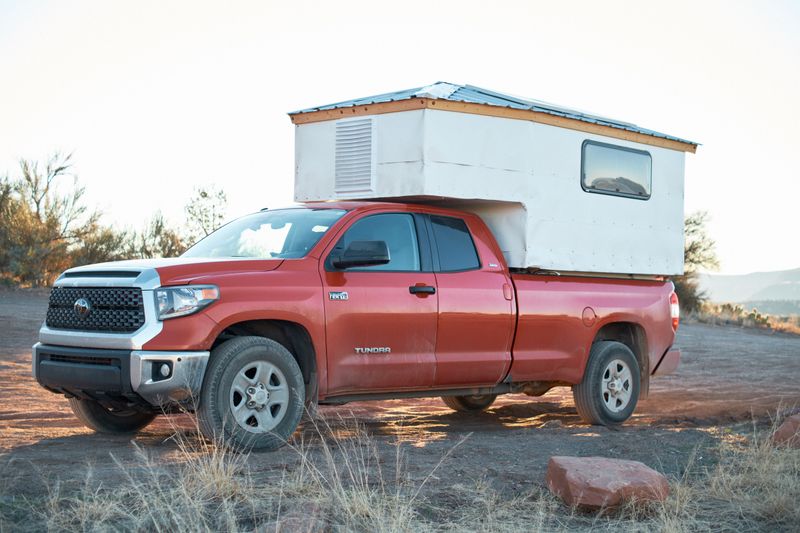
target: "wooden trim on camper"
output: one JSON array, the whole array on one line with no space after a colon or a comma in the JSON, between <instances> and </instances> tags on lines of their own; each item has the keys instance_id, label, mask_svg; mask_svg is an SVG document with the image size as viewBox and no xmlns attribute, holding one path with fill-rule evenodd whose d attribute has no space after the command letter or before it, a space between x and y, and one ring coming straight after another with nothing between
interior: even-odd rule
<instances>
[{"instance_id":1,"label":"wooden trim on camper","mask_svg":"<svg viewBox=\"0 0 800 533\"><path fill-rule=\"evenodd\" d=\"M531 121L563 128L575 130L638 143L680 151L695 153L698 145L626 130L536 111L495 106L473 103L424 98L413 98L405 100L379 103L289 115L295 125L332 120L356 116L373 115L423 109L436 109L463 113Z\"/></svg>"},{"instance_id":2,"label":"wooden trim on camper","mask_svg":"<svg viewBox=\"0 0 800 533\"><path fill-rule=\"evenodd\" d=\"M411 99L358 106L317 111L290 115L292 122L296 125L339 119L357 116L382 114L405 111L423 109L429 107L427 99L415 98Z\"/></svg>"}]
</instances>

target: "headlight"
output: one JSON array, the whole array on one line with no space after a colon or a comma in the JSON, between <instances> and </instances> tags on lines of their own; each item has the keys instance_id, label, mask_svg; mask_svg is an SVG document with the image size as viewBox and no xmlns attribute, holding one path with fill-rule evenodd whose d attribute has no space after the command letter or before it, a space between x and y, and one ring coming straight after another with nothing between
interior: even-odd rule
<instances>
[{"instance_id":1,"label":"headlight","mask_svg":"<svg viewBox=\"0 0 800 533\"><path fill-rule=\"evenodd\" d=\"M219 299L220 293L218 287L207 285L205 286L190 286L163 288L154 290L158 312L158 319L163 320L188 315L197 312L215 301Z\"/></svg>"}]
</instances>

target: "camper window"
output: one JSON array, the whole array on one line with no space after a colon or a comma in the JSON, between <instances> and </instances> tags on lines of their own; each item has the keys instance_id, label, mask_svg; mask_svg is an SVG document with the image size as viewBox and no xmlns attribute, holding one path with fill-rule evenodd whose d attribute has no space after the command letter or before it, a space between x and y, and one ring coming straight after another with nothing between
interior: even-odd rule
<instances>
[{"instance_id":1,"label":"camper window","mask_svg":"<svg viewBox=\"0 0 800 533\"><path fill-rule=\"evenodd\" d=\"M583 142L582 151L581 185L585 191L646 200L651 196L652 164L651 154L644 151L587 140Z\"/></svg>"}]
</instances>

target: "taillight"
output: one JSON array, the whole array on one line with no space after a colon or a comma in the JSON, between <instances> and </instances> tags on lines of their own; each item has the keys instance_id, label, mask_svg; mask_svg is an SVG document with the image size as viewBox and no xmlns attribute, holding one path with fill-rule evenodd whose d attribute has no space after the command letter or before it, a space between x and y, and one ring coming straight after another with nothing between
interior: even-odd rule
<instances>
[{"instance_id":1,"label":"taillight","mask_svg":"<svg viewBox=\"0 0 800 533\"><path fill-rule=\"evenodd\" d=\"M670 311L672 322L672 327L674 331L677 331L679 324L680 316L680 312L679 301L676 293L672 292L670 296Z\"/></svg>"}]
</instances>

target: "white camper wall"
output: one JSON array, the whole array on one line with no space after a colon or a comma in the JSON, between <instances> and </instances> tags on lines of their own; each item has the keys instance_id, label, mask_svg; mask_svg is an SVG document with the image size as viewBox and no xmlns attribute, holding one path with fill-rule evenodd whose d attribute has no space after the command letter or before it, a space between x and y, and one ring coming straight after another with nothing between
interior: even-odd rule
<instances>
[{"instance_id":1,"label":"white camper wall","mask_svg":"<svg viewBox=\"0 0 800 533\"><path fill-rule=\"evenodd\" d=\"M371 190L349 193L343 193L335 191L336 161L336 123L364 119L362 117L337 121L327 121L295 126L295 200L299 202L338 199L362 199L383 196L415 196L424 188L422 167L423 163L423 130L424 110L372 116L374 132L374 161L375 165Z\"/></svg>"},{"instance_id":2,"label":"white camper wall","mask_svg":"<svg viewBox=\"0 0 800 533\"><path fill-rule=\"evenodd\" d=\"M663 275L680 274L683 270L683 152L605 137L524 120L427 109L372 115L374 164L368 190L342 193L336 191L336 120L297 125L296 130L296 201L389 198L445 203L442 198L454 199L452 206L478 213L492 230L510 266L520 268L535 267L560 271ZM586 192L581 188L581 147L586 139L650 152L652 159L652 193L648 201Z\"/></svg>"},{"instance_id":3,"label":"white camper wall","mask_svg":"<svg viewBox=\"0 0 800 533\"><path fill-rule=\"evenodd\" d=\"M526 207L525 249L501 246L510 265L568 271L645 274L678 274L683 272L683 193L684 153L527 121L433 110L427 110L425 125L425 195L522 202ZM652 193L648 200L585 192L581 186L581 147L586 139L650 152L652 159ZM486 215L495 209L488 205L484 210L484 218L501 241L519 242L519 238L500 229L495 217Z\"/></svg>"},{"instance_id":4,"label":"white camper wall","mask_svg":"<svg viewBox=\"0 0 800 533\"><path fill-rule=\"evenodd\" d=\"M618 272L648 274L683 274L683 199L684 153L672 150L607 138L540 124L533 124L535 141L533 147L535 154L533 196L535 200L529 214L533 219L528 227L528 243L535 247L528 250L527 259L530 264L568 265L562 269L596 272ZM580 181L582 144L586 139L647 151L652 157L652 195L646 200L586 192L582 189Z\"/></svg>"}]
</instances>

